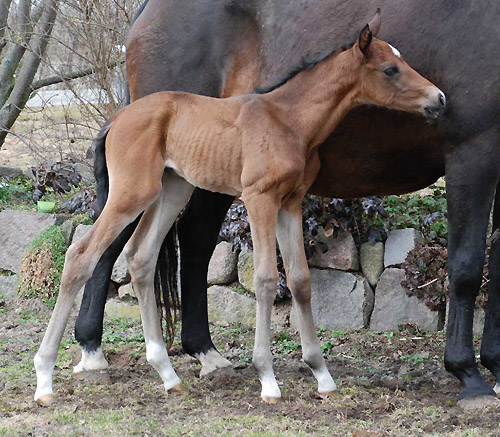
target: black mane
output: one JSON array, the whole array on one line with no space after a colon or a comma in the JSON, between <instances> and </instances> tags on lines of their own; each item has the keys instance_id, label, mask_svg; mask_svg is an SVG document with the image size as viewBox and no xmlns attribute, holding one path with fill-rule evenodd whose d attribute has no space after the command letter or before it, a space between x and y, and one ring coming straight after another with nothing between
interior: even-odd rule
<instances>
[{"instance_id":1,"label":"black mane","mask_svg":"<svg viewBox=\"0 0 500 437\"><path fill-rule=\"evenodd\" d=\"M339 52L339 49L334 49L329 52L314 60L309 60L305 57L302 58L301 62L274 84L269 86L255 88L255 93L260 94L265 94L271 92L285 84L299 73L303 71L312 69L314 67L319 63L328 58L334 54ZM353 43L348 43L341 46L341 51L345 51L350 48L355 44Z\"/></svg>"}]
</instances>

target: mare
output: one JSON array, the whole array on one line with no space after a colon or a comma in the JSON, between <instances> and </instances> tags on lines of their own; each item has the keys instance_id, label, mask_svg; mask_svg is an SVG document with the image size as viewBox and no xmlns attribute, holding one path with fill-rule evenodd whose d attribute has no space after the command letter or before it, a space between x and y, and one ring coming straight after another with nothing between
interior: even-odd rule
<instances>
[{"instance_id":1,"label":"mare","mask_svg":"<svg viewBox=\"0 0 500 437\"><path fill-rule=\"evenodd\" d=\"M348 49L335 51L317 60L260 94L248 94L221 99L180 92L160 92L139 99L115 114L103 130L108 132L100 147L105 147L110 182L109 197L101 214L89 232L68 248L58 298L46 333L34 361L37 375L36 401L45 406L53 402L52 375L59 346L76 294L89 278L102 255L119 234L142 213L139 224L124 249L141 312L148 360L159 373L167 391L180 389L180 380L173 369L163 340L154 291L154 275L157 257L163 241L178 215L188 202L195 187L242 197L248 210L254 245L255 284L257 303L256 331L253 358L262 386L261 397L266 402L274 403L282 396L273 372L270 344L270 320L278 273L276 262L276 237L282 254L289 285L295 300L304 361L308 364L317 380L319 394L328 394L337 388L326 366L315 331L311 307L311 287L303 239L301 206L303 197L317 176L320 166L318 148L351 109L364 104L372 104L423 115L434 120L445 112L445 96L439 89L408 66L394 47L373 37L370 27L366 25L355 44ZM378 29L380 21L379 11L372 21Z\"/></svg>"},{"instance_id":2,"label":"mare","mask_svg":"<svg viewBox=\"0 0 500 437\"><path fill-rule=\"evenodd\" d=\"M353 198L374 195L399 194L424 188L446 173L449 229L448 250L448 269L450 277L450 305L444 366L462 383L461 403L481 397L486 401L494 402L495 393L478 372L472 338L474 303L481 283L488 222L496 189L493 230L500 228L500 190L498 186L500 171L500 57L496 56L500 42L498 27L500 4L497 0L350 0L289 0L285 2L265 0L149 0L131 29L127 46L127 66L132 100L161 90L179 90L214 96L227 96L251 91L254 87L272 83L303 60L313 59L329 51L332 43L349 34L353 22L371 18L369 12L380 6L386 11L380 37L397 46L410 64L445 91L450 101L449 109L437 128L411 115L374 108L362 108L352 111L319 149L321 169L309 192L323 196ZM184 350L202 362L202 374L230 364L216 351L208 329L206 290L207 269L222 221L234 197L196 189L177 227L180 247L182 300L182 341ZM103 312L112 266L134 229L132 224L105 253L86 287L75 334L82 347L82 359L75 371L101 369L107 366L101 347ZM480 360L500 382L500 239L494 239L490 256L489 297ZM108 190L107 172L103 155L96 154L96 167L99 205L104 206ZM163 278L177 257L162 250L157 267ZM167 250L174 246L171 233L164 243Z\"/></svg>"}]
</instances>

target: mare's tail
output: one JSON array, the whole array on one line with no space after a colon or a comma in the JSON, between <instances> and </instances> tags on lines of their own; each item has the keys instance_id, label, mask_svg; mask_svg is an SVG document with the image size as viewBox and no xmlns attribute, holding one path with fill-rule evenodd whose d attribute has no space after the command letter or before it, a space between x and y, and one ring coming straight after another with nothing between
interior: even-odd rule
<instances>
[{"instance_id":1,"label":"mare's tail","mask_svg":"<svg viewBox=\"0 0 500 437\"><path fill-rule=\"evenodd\" d=\"M174 340L178 316L180 310L179 297L177 283L177 255L175 241L176 241L175 224L165 239L160 250L155 272L154 287L157 306L160 316L164 330L166 343L170 347ZM106 138L111 126L111 120L108 120L101 129L94 142L94 174L96 181L96 189L97 195L96 204L92 206L94 213L94 220L98 217L102 211L106 203L109 192L109 176L106 162L105 149Z\"/></svg>"}]
</instances>

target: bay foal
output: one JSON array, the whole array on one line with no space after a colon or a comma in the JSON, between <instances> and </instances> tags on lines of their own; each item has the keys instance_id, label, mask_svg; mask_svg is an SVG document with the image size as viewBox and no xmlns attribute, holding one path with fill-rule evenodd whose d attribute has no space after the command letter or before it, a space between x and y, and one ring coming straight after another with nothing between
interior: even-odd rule
<instances>
[{"instance_id":1,"label":"bay foal","mask_svg":"<svg viewBox=\"0 0 500 437\"><path fill-rule=\"evenodd\" d=\"M248 210L254 245L255 285L257 301L257 321L253 359L262 385L262 400L275 403L281 396L273 371L270 347L270 318L278 273L276 266L276 236L283 258L288 281L297 306L303 357L318 381L318 391L325 394L335 390L336 386L325 364L315 332L311 310L311 290L302 237L301 201L319 171L318 147L352 108L366 103L417 113L435 119L444 111L445 97L441 91L408 66L394 47L374 38L368 24L350 49L333 52L323 59L306 65L276 86L257 94L218 99L177 92L162 92L142 98L116 113L101 134L107 133L106 156L110 182L109 197L101 215L88 233L68 249L59 296L46 333L35 359L37 378L36 401L45 406L53 402L52 375L58 348L76 294L90 276L100 257L120 232L143 212L139 225L125 249L134 288L138 297L145 336L147 359L160 374L166 390L179 390L181 382L171 365L162 337L153 290L154 269L161 243L179 213L187 203L195 186L214 191L242 197ZM377 17L371 27L379 27Z\"/></svg>"}]
</instances>

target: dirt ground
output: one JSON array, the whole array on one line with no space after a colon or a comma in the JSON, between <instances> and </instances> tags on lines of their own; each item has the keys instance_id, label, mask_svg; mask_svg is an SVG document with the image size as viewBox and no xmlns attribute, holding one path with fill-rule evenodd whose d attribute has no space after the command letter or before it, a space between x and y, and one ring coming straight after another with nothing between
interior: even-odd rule
<instances>
[{"instance_id":1,"label":"dirt ground","mask_svg":"<svg viewBox=\"0 0 500 437\"><path fill-rule=\"evenodd\" d=\"M408 329L393 333L319 331L330 368L338 384L338 392L325 400L317 396L310 372L301 360L296 333L290 332L273 333L273 349L277 378L282 385L283 399L278 405L263 404L259 398L260 389L256 374L251 364L253 330L235 326L213 326L214 341L224 355L232 361L235 369L199 379L200 366L182 351L177 341L171 352L173 363L183 381L183 392L165 395L159 377L145 359L145 349L139 323L125 320L106 320L104 347L110 366L108 372L82 380L76 379L71 372L79 357L79 349L73 338L74 318L70 323L59 353L55 374L56 404L50 408L39 407L33 401L35 378L32 360L41 340L50 312L43 304L30 301L4 304L0 309L0 436L52 436L183 435L206 436L234 435L251 436L298 435L367 436L477 436L500 435L500 409L489 408L478 411L463 411L456 403L460 385L443 370L444 333L427 335Z\"/></svg>"}]
</instances>

